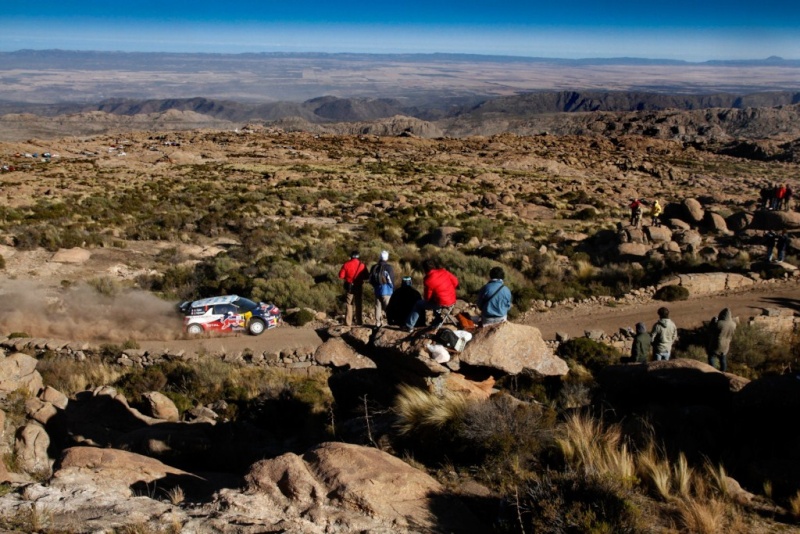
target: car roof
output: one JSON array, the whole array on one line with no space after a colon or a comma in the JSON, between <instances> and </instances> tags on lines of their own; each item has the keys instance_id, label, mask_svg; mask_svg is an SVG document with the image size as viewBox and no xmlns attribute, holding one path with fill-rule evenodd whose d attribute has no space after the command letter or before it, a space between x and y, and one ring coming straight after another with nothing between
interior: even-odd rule
<instances>
[{"instance_id":1,"label":"car roof","mask_svg":"<svg viewBox=\"0 0 800 534\"><path fill-rule=\"evenodd\" d=\"M191 303L191 307L196 307L211 306L221 304L230 304L240 298L236 295L229 295L225 296L220 296L207 298L194 301Z\"/></svg>"}]
</instances>

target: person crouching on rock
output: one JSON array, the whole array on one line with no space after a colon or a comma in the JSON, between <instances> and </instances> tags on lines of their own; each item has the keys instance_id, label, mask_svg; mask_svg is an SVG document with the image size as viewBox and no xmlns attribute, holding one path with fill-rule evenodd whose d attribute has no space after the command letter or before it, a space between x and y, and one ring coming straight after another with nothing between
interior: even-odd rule
<instances>
[{"instance_id":1,"label":"person crouching on rock","mask_svg":"<svg viewBox=\"0 0 800 534\"><path fill-rule=\"evenodd\" d=\"M412 333L421 314L428 310L433 310L435 315L432 326L437 327L442 324L441 309L453 306L456 301L456 290L459 284L458 278L444 268L440 267L434 259L426 259L422 265L425 271L423 299L417 302L406 320L405 330Z\"/></svg>"}]
</instances>

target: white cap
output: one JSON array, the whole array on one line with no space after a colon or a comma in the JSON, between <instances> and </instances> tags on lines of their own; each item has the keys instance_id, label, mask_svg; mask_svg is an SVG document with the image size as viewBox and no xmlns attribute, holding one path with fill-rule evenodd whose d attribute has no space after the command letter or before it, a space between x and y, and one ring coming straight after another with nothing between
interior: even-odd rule
<instances>
[{"instance_id":1,"label":"white cap","mask_svg":"<svg viewBox=\"0 0 800 534\"><path fill-rule=\"evenodd\" d=\"M385 250L381 252L380 256L381 260L386 261L388 261L389 255L388 251Z\"/></svg>"}]
</instances>

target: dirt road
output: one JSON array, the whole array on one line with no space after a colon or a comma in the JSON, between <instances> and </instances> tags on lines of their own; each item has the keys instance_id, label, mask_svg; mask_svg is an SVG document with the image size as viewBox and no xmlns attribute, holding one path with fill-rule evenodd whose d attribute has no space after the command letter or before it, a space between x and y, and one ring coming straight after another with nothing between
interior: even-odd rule
<instances>
[{"instance_id":1,"label":"dirt road","mask_svg":"<svg viewBox=\"0 0 800 534\"><path fill-rule=\"evenodd\" d=\"M720 310L726 307L730 308L734 316L744 321L753 316L761 315L765 308L787 308L800 312L800 281L793 280L759 284L748 290L740 290L691 298L685 301L670 302L654 301L646 303L620 304L615 307L596 305L592 307L581 305L569 309L565 306L552 311L528 314L523 322L540 329L545 340L554 340L557 332L564 332L572 337L583 336L586 330L597 329L611 335L624 327L634 327L637 322L644 322L649 328L658 320L657 309L663 305L670 309L670 315L679 328L694 328L718 314Z\"/></svg>"}]
</instances>

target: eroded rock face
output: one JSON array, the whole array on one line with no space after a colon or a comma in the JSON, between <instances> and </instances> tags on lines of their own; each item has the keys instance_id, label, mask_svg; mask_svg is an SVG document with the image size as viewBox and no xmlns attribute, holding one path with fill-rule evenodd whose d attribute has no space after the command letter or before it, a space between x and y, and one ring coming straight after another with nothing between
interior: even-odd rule
<instances>
[{"instance_id":1,"label":"eroded rock face","mask_svg":"<svg viewBox=\"0 0 800 534\"><path fill-rule=\"evenodd\" d=\"M153 458L117 449L88 447L73 447L65 450L57 465L50 485L66 488L101 488L126 495L132 495L130 487L139 482L152 483L170 475L191 478L197 477L184 471L169 466Z\"/></svg>"},{"instance_id":2,"label":"eroded rock face","mask_svg":"<svg viewBox=\"0 0 800 534\"><path fill-rule=\"evenodd\" d=\"M518 374L524 372L531 372L543 376L562 376L567 374L568 367L565 361L555 355L542 338L540 331L535 327L506 322L493 327L479 329L463 351L458 355L462 364L495 368L509 374Z\"/></svg>"},{"instance_id":3,"label":"eroded rock face","mask_svg":"<svg viewBox=\"0 0 800 534\"><path fill-rule=\"evenodd\" d=\"M0 358L0 392L5 393L9 393L18 389L23 388L27 390L34 395L38 394L43 386L42 376L36 370L37 360L34 358L23 353L14 353L4 358Z\"/></svg>"},{"instance_id":4,"label":"eroded rock face","mask_svg":"<svg viewBox=\"0 0 800 534\"><path fill-rule=\"evenodd\" d=\"M449 496L441 484L425 473L410 466L401 460L377 449L342 443L325 443L305 454L303 459L311 465L318 478L326 488L328 497L346 507L362 511L370 515L393 521L400 527L415 527L427 532L433 529L448 532L482 532L477 520L462 502Z\"/></svg>"},{"instance_id":5,"label":"eroded rock face","mask_svg":"<svg viewBox=\"0 0 800 534\"><path fill-rule=\"evenodd\" d=\"M332 338L327 341L318 347L314 355L314 359L318 364L354 369L376 368L375 363L370 359L359 354L346 342L341 338Z\"/></svg>"},{"instance_id":6,"label":"eroded rock face","mask_svg":"<svg viewBox=\"0 0 800 534\"><path fill-rule=\"evenodd\" d=\"M33 422L20 427L17 431L15 440L14 451L22 471L31 474L49 473L51 468L50 461L47 451L50 444L50 439L44 428L39 424Z\"/></svg>"}]
</instances>

